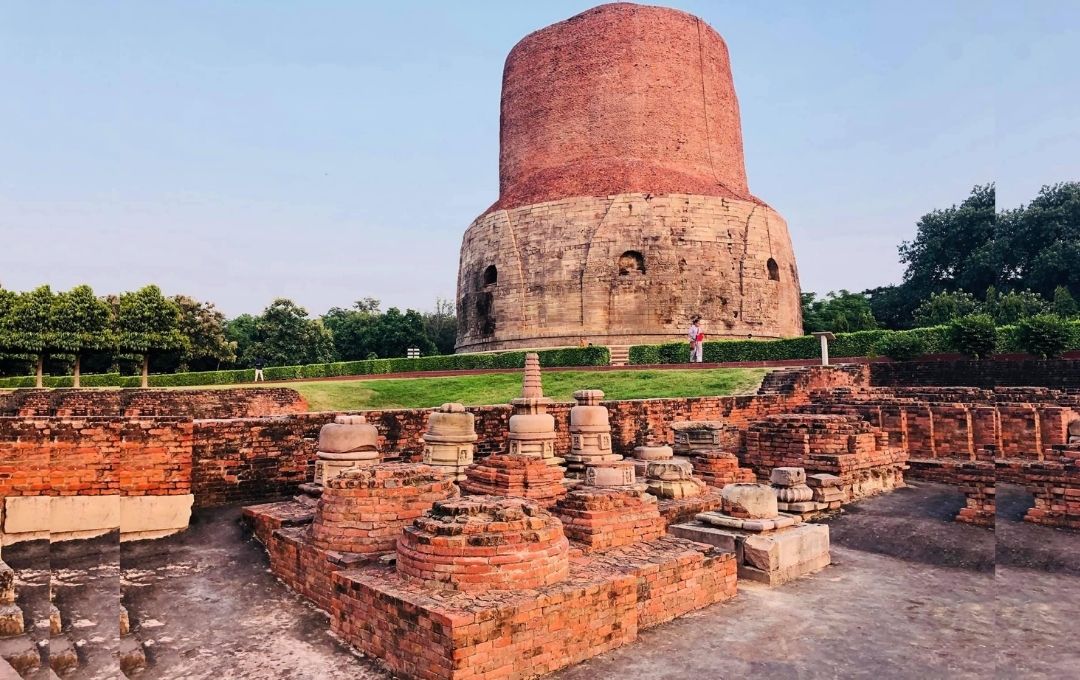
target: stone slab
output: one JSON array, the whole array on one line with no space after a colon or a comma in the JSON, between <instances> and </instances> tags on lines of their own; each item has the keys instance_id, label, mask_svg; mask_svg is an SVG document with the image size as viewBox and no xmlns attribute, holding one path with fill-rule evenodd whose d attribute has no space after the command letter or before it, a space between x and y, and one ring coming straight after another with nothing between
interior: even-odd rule
<instances>
[{"instance_id":1,"label":"stone slab","mask_svg":"<svg viewBox=\"0 0 1080 680\"><path fill-rule=\"evenodd\" d=\"M119 530L125 539L163 536L187 528L194 499L192 494L163 496L125 496L113 495L91 496L63 496L9 497L4 500L4 521L2 527L4 542L35 538L73 538L111 531Z\"/></svg>"},{"instance_id":2,"label":"stone slab","mask_svg":"<svg viewBox=\"0 0 1080 680\"><path fill-rule=\"evenodd\" d=\"M822 568L830 563L828 526L816 524L802 524L768 533L754 533L705 525L698 522L670 525L668 532L675 536L710 545L735 553L740 577L772 585L779 585Z\"/></svg>"},{"instance_id":3,"label":"stone slab","mask_svg":"<svg viewBox=\"0 0 1080 680\"><path fill-rule=\"evenodd\" d=\"M120 499L120 524L121 540L132 540L137 536L152 534L157 537L186 529L189 523L194 499L193 494L162 496L125 496Z\"/></svg>"}]
</instances>

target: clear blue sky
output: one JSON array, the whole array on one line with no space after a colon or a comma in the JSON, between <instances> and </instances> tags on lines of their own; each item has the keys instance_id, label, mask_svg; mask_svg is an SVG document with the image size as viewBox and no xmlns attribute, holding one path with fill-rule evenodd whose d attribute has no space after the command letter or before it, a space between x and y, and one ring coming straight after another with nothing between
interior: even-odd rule
<instances>
[{"instance_id":1,"label":"clear blue sky","mask_svg":"<svg viewBox=\"0 0 1080 680\"><path fill-rule=\"evenodd\" d=\"M0 285L21 290L47 282L60 290L85 281L104 294L158 282L164 290L214 301L229 315L259 311L276 296L290 297L317 314L368 295L401 307L431 308L436 297L453 298L460 238L465 228L497 195L498 115L502 63L507 52L523 35L592 6L591 2L154 2L4 2L0 11ZM962 200L974 184L996 180L1002 207L1027 202L1043 183L1080 179L1080 2L730 2L687 0L674 5L706 19L729 44L742 112L750 189L778 209L790 223L804 290L859 289L900 280L895 246L912 235L920 214Z\"/></svg>"}]
</instances>

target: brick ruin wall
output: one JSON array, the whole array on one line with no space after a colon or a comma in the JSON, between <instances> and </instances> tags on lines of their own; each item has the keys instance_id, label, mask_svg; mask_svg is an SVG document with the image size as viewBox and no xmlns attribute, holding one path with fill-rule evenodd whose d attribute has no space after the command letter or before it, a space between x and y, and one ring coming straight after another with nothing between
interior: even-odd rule
<instances>
[{"instance_id":1,"label":"brick ruin wall","mask_svg":"<svg viewBox=\"0 0 1080 680\"><path fill-rule=\"evenodd\" d=\"M1080 360L1072 359L1039 360L1034 359L980 361L968 360L894 362L877 362L870 364L871 383L876 386L889 387L962 386L980 387L989 389L1008 386L1023 387L1035 386L1060 389L1080 389Z\"/></svg>"},{"instance_id":2,"label":"brick ruin wall","mask_svg":"<svg viewBox=\"0 0 1080 680\"><path fill-rule=\"evenodd\" d=\"M63 389L21 389L8 392L0 391L0 416L45 417L104 417L111 416L134 417L162 416L200 418L238 418L307 412L307 403L297 391L286 388L165 389L118 389L67 388Z\"/></svg>"},{"instance_id":3,"label":"brick ruin wall","mask_svg":"<svg viewBox=\"0 0 1080 680\"><path fill-rule=\"evenodd\" d=\"M1023 486L1035 499L1025 518L1029 521L1054 526L1080 528L1080 445L1070 440L1070 425L1080 420L1080 392L1039 387L1006 387L994 388L932 387L879 387L831 390L814 393L811 403L800 408L805 412L855 415L884 430L891 444L909 451L907 477L956 485L964 490L967 500L957 520L991 526L995 520L995 490L998 482Z\"/></svg>"},{"instance_id":4,"label":"brick ruin wall","mask_svg":"<svg viewBox=\"0 0 1080 680\"><path fill-rule=\"evenodd\" d=\"M196 507L263 500L294 493L298 485L312 479L319 429L338 415L329 411L258 417L196 419L189 417L158 417L148 418L41 416L0 417L0 461L12 460L12 464L0 463L0 476L10 466L11 479L32 475L47 476L43 465L99 449L158 452L162 448L171 451L170 428L188 428L191 435L184 440L190 462L190 488L182 493L194 493ZM822 369L815 368L776 372L767 381L764 394L747 396L608 401L614 449L628 455L636 445L674 442L669 423L682 420L722 420L742 427L767 415L788 411L808 402L808 389L830 385L857 386L864 383L864 368ZM379 446L387 460L420 461L423 450L422 436L430 409L396 409L363 413L380 431ZM510 405L468 407L476 417L477 458L506 451ZM113 409L115 396L126 391L83 390L28 391L37 400L46 392L71 394L51 403L63 406L67 399L99 397L92 410L99 412ZM551 405L557 428L556 455L564 455L570 451L569 414L572 402ZM82 472L90 487L108 485L117 473L109 465L97 466L87 458L86 470L99 470L101 475ZM186 391L188 396L212 393L212 405L229 405L231 396L244 399L252 389ZM258 406L259 401L249 398L235 407L246 415ZM123 422L141 423L138 438L125 434ZM143 399L164 392L133 390ZM191 410L193 401L181 402L180 411ZM267 407L272 413L282 405L276 399ZM176 424L160 427L142 427L155 422ZM106 427L108 441L101 440L100 427ZM158 401L155 410L164 410L166 402ZM5 494L12 493L13 482L8 482ZM292 390L267 390L288 395ZM101 426L87 427L92 422L109 423ZM297 402L286 401L291 409Z\"/></svg>"},{"instance_id":5,"label":"brick ruin wall","mask_svg":"<svg viewBox=\"0 0 1080 680\"><path fill-rule=\"evenodd\" d=\"M191 493L193 421L182 418L87 418L63 420L40 418L23 419L0 417L0 498L19 496L179 495Z\"/></svg>"},{"instance_id":6,"label":"brick ruin wall","mask_svg":"<svg viewBox=\"0 0 1080 680\"><path fill-rule=\"evenodd\" d=\"M750 396L608 401L615 450L626 455L635 445L672 442L671 422L687 420L721 420L741 428L766 416L797 411L857 415L887 433L890 444L909 452L910 477L952 483L969 490L985 522L995 481L1020 483L1037 495L1032 521L1045 514L1051 523L1074 512L1065 492L1080 485L1068 440L1067 427L1080 411L1080 392L1041 387L984 389L965 387L867 387L874 365L777 371L767 376L760 394ZM109 493L148 494L193 493L197 507L264 500L293 493L299 484L311 479L319 429L334 418L335 413L297 413L272 417L223 419L87 417L0 417L0 496L63 493L86 495ZM428 409L371 411L365 415L380 430L380 447L390 460L420 461ZM469 407L476 416L478 459L505 449L510 406ZM569 402L551 405L557 428L556 454L569 452ZM84 394L106 395L93 409L108 410L119 391L57 390L85 400ZM211 404L228 404L232 395L249 393L249 389L192 391L213 394ZM1058 375L1080 370L1080 361L1064 361L1054 369ZM164 472L177 456L187 459L187 471ZM254 409L257 402L249 399L240 410ZM65 399L48 403L74 409ZM41 399L39 391L27 391L35 399ZM187 430L175 442L173 432ZM282 408L276 399L268 409Z\"/></svg>"}]
</instances>

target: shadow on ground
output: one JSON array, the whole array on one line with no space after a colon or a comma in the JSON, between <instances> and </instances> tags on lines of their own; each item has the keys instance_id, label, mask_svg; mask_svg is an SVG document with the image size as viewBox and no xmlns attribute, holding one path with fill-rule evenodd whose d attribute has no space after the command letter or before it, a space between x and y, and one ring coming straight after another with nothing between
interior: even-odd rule
<instances>
[{"instance_id":1,"label":"shadow on ground","mask_svg":"<svg viewBox=\"0 0 1080 680\"><path fill-rule=\"evenodd\" d=\"M726 678L880 678L1075 677L1080 647L1072 622L1080 608L1080 535L1021 523L1028 501L1020 489L1001 489L997 532L951 521L964 499L954 487L918 482L910 488L854 504L828 521L833 539L833 565L812 576L778 588L741 584L738 598L642 633L638 642L554 675L560 680ZM390 678L370 660L359 657L330 636L326 617L272 578L263 549L240 530L238 506L198 512L188 533L160 541L124 544L119 548L124 601L130 610L134 634L145 646L150 663L140 678L321 678ZM100 603L87 590L70 589L65 595L65 606L75 612L93 612ZM4 552L16 568L27 564L12 545ZM41 610L41 585L22 591L38 601L30 609Z\"/></svg>"}]
</instances>

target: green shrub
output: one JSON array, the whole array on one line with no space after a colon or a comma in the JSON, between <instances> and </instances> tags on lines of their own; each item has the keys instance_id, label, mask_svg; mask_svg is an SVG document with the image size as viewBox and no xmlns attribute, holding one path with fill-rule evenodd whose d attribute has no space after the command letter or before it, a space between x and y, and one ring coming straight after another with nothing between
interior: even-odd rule
<instances>
[{"instance_id":1,"label":"green shrub","mask_svg":"<svg viewBox=\"0 0 1080 680\"><path fill-rule=\"evenodd\" d=\"M1074 326L1065 319L1055 314L1039 314L1019 321L1016 328L1017 343L1020 348L1027 353L1040 358L1054 358L1059 356L1074 344L1075 332Z\"/></svg>"},{"instance_id":2,"label":"green shrub","mask_svg":"<svg viewBox=\"0 0 1080 680\"><path fill-rule=\"evenodd\" d=\"M745 362L805 359L817 359L820 355L820 341L811 335L775 340L721 340L704 342L703 360L707 362ZM836 358L869 356L880 351L876 349L877 343L883 338L896 335L901 335L919 338L925 348L924 353L948 352L949 344L945 326L939 326L905 331L873 330L848 333L838 333L830 343L830 355ZM657 345L641 345L630 347L630 363L636 365L685 363L689 361L689 342L676 342Z\"/></svg>"},{"instance_id":3,"label":"green shrub","mask_svg":"<svg viewBox=\"0 0 1080 680\"><path fill-rule=\"evenodd\" d=\"M266 380L284 380L397 373L476 369L515 369L524 367L525 351L484 354L440 355L416 358L379 359L298 366L277 366L264 368ZM150 375L148 383L153 387L172 387L233 384L251 382L254 378L254 369L231 370ZM583 348L569 348L538 351L541 366L548 367L602 366L611 363L608 347L592 346ZM140 376L121 376L117 374L83 374L81 382L83 387L139 387ZM34 376L18 376L9 378L0 378L0 388L34 387ZM72 376L47 376L44 380L45 387L71 387Z\"/></svg>"},{"instance_id":4,"label":"green shrub","mask_svg":"<svg viewBox=\"0 0 1080 680\"><path fill-rule=\"evenodd\" d=\"M898 361L908 361L926 354L926 342L920 334L898 332L889 334L878 339L873 346L873 351L878 355L882 355Z\"/></svg>"},{"instance_id":5,"label":"green shrub","mask_svg":"<svg viewBox=\"0 0 1080 680\"><path fill-rule=\"evenodd\" d=\"M952 320L948 326L950 342L953 349L967 356L979 359L985 358L994 353L997 345L997 329L992 318L987 314L972 314Z\"/></svg>"}]
</instances>

